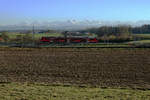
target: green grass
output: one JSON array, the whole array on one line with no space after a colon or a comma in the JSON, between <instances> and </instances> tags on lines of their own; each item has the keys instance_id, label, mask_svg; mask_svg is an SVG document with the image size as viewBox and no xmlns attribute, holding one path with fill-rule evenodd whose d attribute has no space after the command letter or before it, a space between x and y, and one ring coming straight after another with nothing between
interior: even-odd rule
<instances>
[{"instance_id":1,"label":"green grass","mask_svg":"<svg viewBox=\"0 0 150 100\"><path fill-rule=\"evenodd\" d=\"M109 43L111 44L107 43L109 44L103 43L95 43L97 44L94 43L90 44L82 43L79 43L75 44L69 44L65 45L61 44L53 44L41 45L41 47L104 47L102 48L109 47L129 47L131 46L126 43L121 43L117 44L113 43L114 44Z\"/></svg>"},{"instance_id":2,"label":"green grass","mask_svg":"<svg viewBox=\"0 0 150 100\"><path fill-rule=\"evenodd\" d=\"M142 39L146 38L144 39L150 39L150 34L133 34L133 36L139 38L144 38Z\"/></svg>"},{"instance_id":3,"label":"green grass","mask_svg":"<svg viewBox=\"0 0 150 100\"><path fill-rule=\"evenodd\" d=\"M115 43L98 43L96 44L80 44L81 47L129 47L129 45L124 43L117 43L119 44Z\"/></svg>"},{"instance_id":4,"label":"green grass","mask_svg":"<svg viewBox=\"0 0 150 100\"><path fill-rule=\"evenodd\" d=\"M139 40L137 41L133 41L127 43L141 44L145 44L150 43L150 40Z\"/></svg>"},{"instance_id":5,"label":"green grass","mask_svg":"<svg viewBox=\"0 0 150 100\"><path fill-rule=\"evenodd\" d=\"M10 33L6 34L10 37L9 38L13 39L16 38L17 34L18 35L24 36L24 34L16 33Z\"/></svg>"},{"instance_id":6,"label":"green grass","mask_svg":"<svg viewBox=\"0 0 150 100\"><path fill-rule=\"evenodd\" d=\"M52 36L57 37L62 36L62 34L58 33L49 33L37 34L38 33L34 34L35 39L40 39L42 37L50 37ZM14 33L8 33L9 38L13 39L16 38L17 35L21 35L24 36L26 34ZM33 35L31 34L30 34L31 36Z\"/></svg>"},{"instance_id":7,"label":"green grass","mask_svg":"<svg viewBox=\"0 0 150 100\"><path fill-rule=\"evenodd\" d=\"M43 34L35 34L35 38L40 39L38 38L45 37L59 37L64 36L62 34L58 33L47 33Z\"/></svg>"},{"instance_id":8,"label":"green grass","mask_svg":"<svg viewBox=\"0 0 150 100\"><path fill-rule=\"evenodd\" d=\"M17 83L11 83L7 84L0 84L0 100L150 100L150 92L149 90L145 91L140 90L124 89L113 89L109 88L107 89L97 88L83 87L71 86L53 85L39 84Z\"/></svg>"},{"instance_id":9,"label":"green grass","mask_svg":"<svg viewBox=\"0 0 150 100\"><path fill-rule=\"evenodd\" d=\"M135 40L127 43L132 44L136 44L134 45L138 44L136 45L145 44L150 44L150 34L133 34L134 39Z\"/></svg>"},{"instance_id":10,"label":"green grass","mask_svg":"<svg viewBox=\"0 0 150 100\"><path fill-rule=\"evenodd\" d=\"M43 33L39 34L37 33L34 35L36 40L37 39L38 39L42 37L59 37L64 36L60 33ZM17 35L23 35L24 36L26 34L14 33L8 33L8 35L9 37L14 39L14 37L15 39ZM95 34L91 35L91 37L98 37L96 36L98 35ZM85 36L89 36L87 35L82 35ZM32 35L32 34L33 33L29 34Z\"/></svg>"}]
</instances>

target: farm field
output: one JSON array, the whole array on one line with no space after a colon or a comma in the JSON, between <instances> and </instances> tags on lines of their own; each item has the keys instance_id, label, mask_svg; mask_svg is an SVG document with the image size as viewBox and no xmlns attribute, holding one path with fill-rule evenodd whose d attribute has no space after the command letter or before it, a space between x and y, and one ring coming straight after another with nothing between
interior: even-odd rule
<instances>
[{"instance_id":1,"label":"farm field","mask_svg":"<svg viewBox=\"0 0 150 100\"><path fill-rule=\"evenodd\" d=\"M145 44L150 43L150 40L140 40L136 41L132 41L127 43L132 43L141 44Z\"/></svg>"},{"instance_id":2,"label":"farm field","mask_svg":"<svg viewBox=\"0 0 150 100\"><path fill-rule=\"evenodd\" d=\"M28 48L0 48L0 82L41 82L55 84L60 84L58 83L64 84L87 85L105 87L120 87L143 88L150 88L150 77L149 79L150 73L150 49L137 49L133 48L129 49L122 48L118 49L94 48L83 48L79 49L75 48L74 49L70 48L40 48L36 49Z\"/></svg>"},{"instance_id":3,"label":"farm field","mask_svg":"<svg viewBox=\"0 0 150 100\"><path fill-rule=\"evenodd\" d=\"M141 90L124 89L116 88L110 88L104 89L104 88L86 87L72 86L54 85L43 84L35 83L37 84L25 83L11 83L7 84L0 84L0 99L3 100L149 100L150 98L150 91L148 90L143 91Z\"/></svg>"},{"instance_id":4,"label":"farm field","mask_svg":"<svg viewBox=\"0 0 150 100\"><path fill-rule=\"evenodd\" d=\"M59 33L44 33L42 34L34 34L34 38L36 39L40 39L42 37L52 37L50 36L58 37L63 35ZM7 36L8 34L9 38L13 39L17 37L19 35L25 36L24 35L26 34L14 33L8 33ZM30 35L32 38L32 33Z\"/></svg>"},{"instance_id":5,"label":"farm field","mask_svg":"<svg viewBox=\"0 0 150 100\"><path fill-rule=\"evenodd\" d=\"M150 67L150 48L136 48L118 48L114 49L110 48L0 48L0 99L5 100L67 100L121 100L128 100L126 99L135 100L150 100Z\"/></svg>"},{"instance_id":6,"label":"farm field","mask_svg":"<svg viewBox=\"0 0 150 100\"><path fill-rule=\"evenodd\" d=\"M133 34L133 36L135 40L136 41L132 41L129 43L140 44L150 44L150 34Z\"/></svg>"},{"instance_id":7,"label":"farm field","mask_svg":"<svg viewBox=\"0 0 150 100\"><path fill-rule=\"evenodd\" d=\"M145 39L150 39L150 34L133 34L134 37L137 37Z\"/></svg>"}]
</instances>

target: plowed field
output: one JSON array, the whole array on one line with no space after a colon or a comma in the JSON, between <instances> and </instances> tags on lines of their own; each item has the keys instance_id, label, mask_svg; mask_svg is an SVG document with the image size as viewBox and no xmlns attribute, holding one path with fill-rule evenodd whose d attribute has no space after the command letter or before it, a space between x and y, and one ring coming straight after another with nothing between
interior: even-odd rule
<instances>
[{"instance_id":1,"label":"plowed field","mask_svg":"<svg viewBox=\"0 0 150 100\"><path fill-rule=\"evenodd\" d=\"M0 82L44 82L52 84L63 84L88 85L106 87L133 87L131 88L139 87L150 88L150 49L107 49L101 49L96 48L92 49L84 48L80 49L62 48L54 48L32 49L22 49L14 48L8 49L10 48L0 49Z\"/></svg>"}]
</instances>

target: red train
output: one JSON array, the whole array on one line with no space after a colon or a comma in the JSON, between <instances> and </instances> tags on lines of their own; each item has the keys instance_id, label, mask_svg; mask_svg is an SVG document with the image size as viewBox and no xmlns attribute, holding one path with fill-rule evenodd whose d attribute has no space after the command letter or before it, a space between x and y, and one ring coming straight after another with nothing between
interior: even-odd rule
<instances>
[{"instance_id":1,"label":"red train","mask_svg":"<svg viewBox=\"0 0 150 100\"><path fill-rule=\"evenodd\" d=\"M81 37L71 37L67 38L61 37L42 37L40 40L40 42L44 43L42 42L49 43L98 43L99 42L97 38L93 38Z\"/></svg>"}]
</instances>

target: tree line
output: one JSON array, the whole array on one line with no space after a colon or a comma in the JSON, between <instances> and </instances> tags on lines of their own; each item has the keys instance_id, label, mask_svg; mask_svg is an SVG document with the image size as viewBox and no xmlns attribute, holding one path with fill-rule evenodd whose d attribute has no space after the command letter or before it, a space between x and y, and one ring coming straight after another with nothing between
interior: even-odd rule
<instances>
[{"instance_id":1,"label":"tree line","mask_svg":"<svg viewBox=\"0 0 150 100\"><path fill-rule=\"evenodd\" d=\"M146 34L150 33L150 25L145 25L137 27L133 27L126 25L120 25L116 26L104 26L97 28L92 28L80 31L81 32L87 32L96 34L98 37L99 38L103 41L107 41L118 42L122 42L129 41L133 40L132 34Z\"/></svg>"},{"instance_id":2,"label":"tree line","mask_svg":"<svg viewBox=\"0 0 150 100\"><path fill-rule=\"evenodd\" d=\"M136 27L132 28L132 33L135 34L149 34L150 32L150 25L148 24L149 25L144 25L140 27Z\"/></svg>"},{"instance_id":3,"label":"tree line","mask_svg":"<svg viewBox=\"0 0 150 100\"><path fill-rule=\"evenodd\" d=\"M113 26L104 26L97 28L92 28L85 30L87 32L94 33L98 35L98 36L109 35L113 35L118 36L124 34L128 34L126 35L133 34L149 34L150 32L150 25L148 24L149 25L145 25L137 27L132 27L127 25Z\"/></svg>"}]
</instances>

